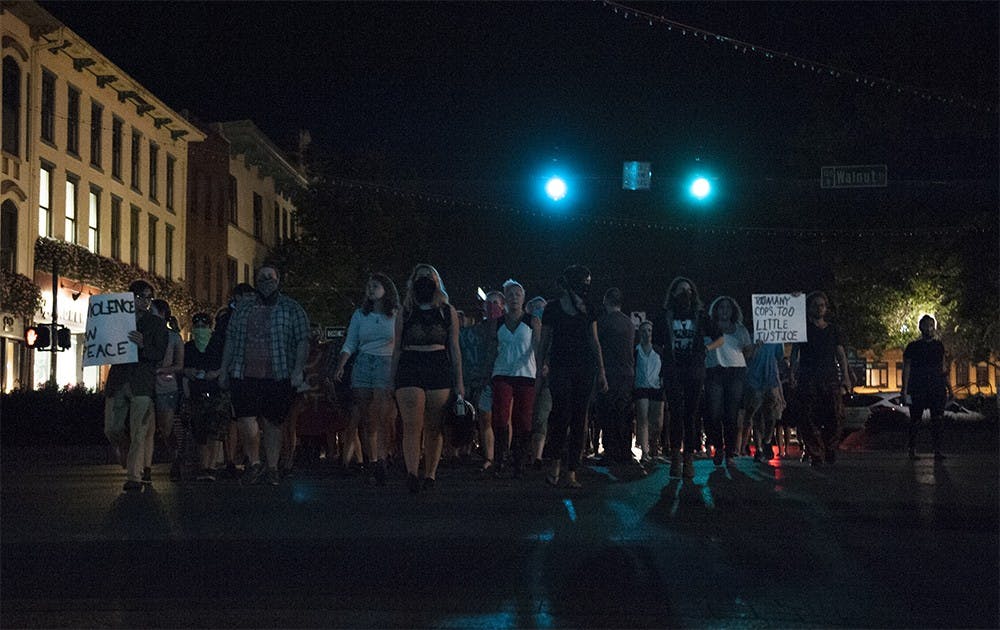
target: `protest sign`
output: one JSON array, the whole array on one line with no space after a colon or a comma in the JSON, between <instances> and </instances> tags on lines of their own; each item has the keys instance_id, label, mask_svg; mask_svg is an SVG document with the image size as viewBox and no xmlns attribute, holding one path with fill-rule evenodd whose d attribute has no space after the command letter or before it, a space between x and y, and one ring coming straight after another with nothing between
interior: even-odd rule
<instances>
[{"instance_id":1,"label":"protest sign","mask_svg":"<svg viewBox=\"0 0 1000 630\"><path fill-rule=\"evenodd\" d=\"M769 343L803 343L807 342L806 329L806 310L804 294L754 294L752 297L754 340Z\"/></svg>"},{"instance_id":2,"label":"protest sign","mask_svg":"<svg viewBox=\"0 0 1000 630\"><path fill-rule=\"evenodd\" d=\"M88 306L83 357L83 367L109 364L138 363L138 346L128 339L128 332L136 330L136 321L134 297L133 293L97 294L90 297Z\"/></svg>"}]
</instances>

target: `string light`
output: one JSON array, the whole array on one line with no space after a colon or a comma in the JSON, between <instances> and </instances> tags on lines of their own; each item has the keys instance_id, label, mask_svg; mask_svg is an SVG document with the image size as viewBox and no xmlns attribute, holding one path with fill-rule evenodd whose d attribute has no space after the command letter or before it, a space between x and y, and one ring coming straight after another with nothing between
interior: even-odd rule
<instances>
[{"instance_id":1,"label":"string light","mask_svg":"<svg viewBox=\"0 0 1000 630\"><path fill-rule=\"evenodd\" d=\"M636 9L612 0L603 1L604 6L611 6L616 14L621 10L627 13L632 12L635 16L647 19L651 25L655 22L666 26L668 31L672 31L676 27L684 37L691 31L695 38L701 36L706 42L710 34L716 42L733 45L733 50L741 50L745 54L747 49L765 59L781 58L796 67L822 74L827 73L834 78L847 77L854 78L854 82L873 87L878 83L884 84L891 94L891 87L897 87L897 94L911 93L922 100L954 105L957 97L959 105L986 113L997 113L995 106L968 100L961 96L946 96L929 90L882 78L874 78L829 64L806 59L726 36L695 28L662 16Z\"/></svg>"}]
</instances>

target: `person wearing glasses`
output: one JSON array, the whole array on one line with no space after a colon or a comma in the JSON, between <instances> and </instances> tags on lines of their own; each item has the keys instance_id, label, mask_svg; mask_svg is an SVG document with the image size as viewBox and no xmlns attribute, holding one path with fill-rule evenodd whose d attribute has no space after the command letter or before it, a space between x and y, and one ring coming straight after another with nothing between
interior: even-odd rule
<instances>
[{"instance_id":1,"label":"person wearing glasses","mask_svg":"<svg viewBox=\"0 0 1000 630\"><path fill-rule=\"evenodd\" d=\"M124 492L141 492L146 437L153 414L156 374L166 353L168 344L168 334L164 320L153 315L150 310L154 294L153 287L146 281L136 280L128 287L134 296L136 329L128 333L128 339L138 347L138 362L111 365L105 387L105 434L111 444L117 447L120 461L126 471L126 481L123 487ZM129 423L126 431L126 421L128 417Z\"/></svg>"}]
</instances>

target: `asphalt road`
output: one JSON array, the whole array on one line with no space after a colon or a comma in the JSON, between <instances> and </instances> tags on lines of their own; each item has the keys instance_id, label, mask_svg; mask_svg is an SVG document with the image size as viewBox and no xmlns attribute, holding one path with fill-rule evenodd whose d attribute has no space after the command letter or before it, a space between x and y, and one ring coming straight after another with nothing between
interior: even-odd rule
<instances>
[{"instance_id":1,"label":"asphalt road","mask_svg":"<svg viewBox=\"0 0 1000 630\"><path fill-rule=\"evenodd\" d=\"M482 478L472 467L442 469L435 490L411 496L397 477L385 488L305 471L277 487L243 487L233 482L172 484L163 465L156 468L153 489L137 495L121 494L122 470L114 465L63 465L29 451L4 451L2 494L2 563L0 567L0 625L4 627L425 627L448 628L568 627L998 627L998 469L995 443L935 463L928 455L912 463L902 452L845 451L834 468L816 470L791 459L761 465L744 458L730 471L699 459L694 482L670 480L663 465L644 478L619 479L606 468L590 467L582 474L583 490L550 488L539 472L519 481Z\"/></svg>"}]
</instances>

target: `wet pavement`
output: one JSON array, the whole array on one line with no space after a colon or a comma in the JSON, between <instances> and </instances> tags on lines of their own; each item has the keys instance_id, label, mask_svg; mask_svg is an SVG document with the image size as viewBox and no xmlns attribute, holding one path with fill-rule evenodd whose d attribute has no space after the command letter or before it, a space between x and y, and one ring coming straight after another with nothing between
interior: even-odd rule
<instances>
[{"instance_id":1,"label":"wet pavement","mask_svg":"<svg viewBox=\"0 0 1000 630\"><path fill-rule=\"evenodd\" d=\"M796 460L775 460L763 465L743 457L728 471L700 458L694 481L671 480L664 465L642 478L591 465L581 474L582 490L548 487L539 471L517 481L482 477L473 466L441 469L436 489L411 496L397 477L385 488L305 470L278 486L243 487L233 482L171 484L164 464L155 468L153 488L139 494L122 494L122 469L109 465L55 463L38 452L3 452L0 623L1 627L414 627L457 628L564 627L921 627L998 627L998 474L996 447L989 445L936 462L928 455L912 462L899 451L844 451L834 468L814 469Z\"/></svg>"}]
</instances>

